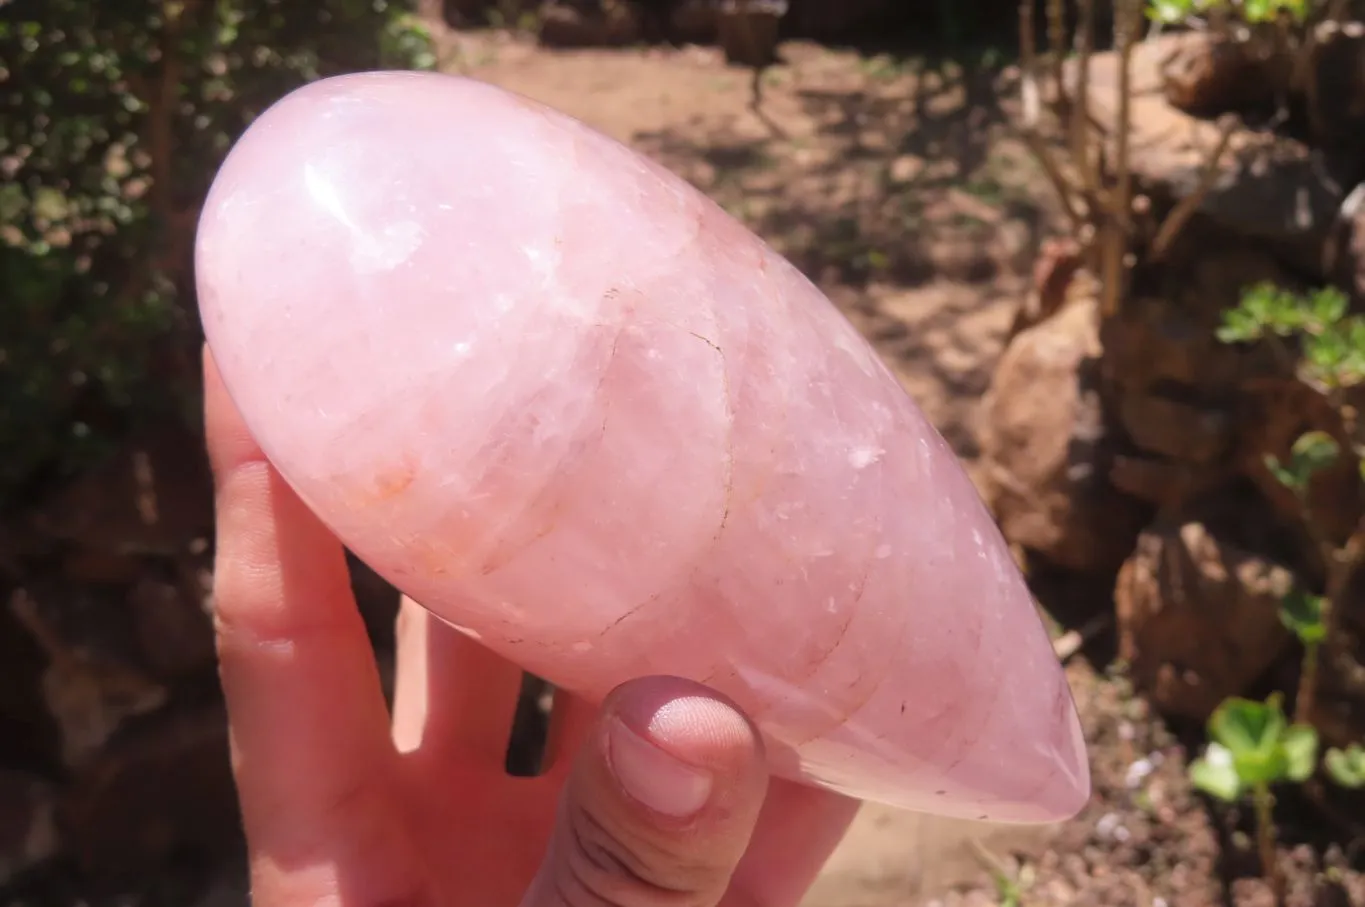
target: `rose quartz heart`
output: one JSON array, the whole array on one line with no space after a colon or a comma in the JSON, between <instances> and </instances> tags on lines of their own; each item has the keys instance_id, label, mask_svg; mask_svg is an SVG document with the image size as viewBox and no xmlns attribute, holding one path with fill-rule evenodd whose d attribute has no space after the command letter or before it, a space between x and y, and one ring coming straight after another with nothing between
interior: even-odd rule
<instances>
[{"instance_id":1,"label":"rose quartz heart","mask_svg":"<svg viewBox=\"0 0 1365 907\"><path fill-rule=\"evenodd\" d=\"M697 679L733 697L765 732L775 773L863 798L937 814L1022 822L1066 819L1089 797L1088 766L1072 697L1025 585L988 513L951 451L852 325L796 269L681 179L567 116L477 81L427 74L370 72L312 83L270 108L238 142L215 180L198 228L197 273L204 328L226 384L263 449L300 495L355 553L436 614L558 686L595 698L638 674L671 674Z\"/></svg>"}]
</instances>

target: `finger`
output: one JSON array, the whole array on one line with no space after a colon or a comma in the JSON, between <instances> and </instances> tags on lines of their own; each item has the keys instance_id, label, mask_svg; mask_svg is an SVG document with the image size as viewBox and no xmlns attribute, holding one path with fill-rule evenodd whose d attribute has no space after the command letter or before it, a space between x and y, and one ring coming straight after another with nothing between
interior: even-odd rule
<instances>
[{"instance_id":1,"label":"finger","mask_svg":"<svg viewBox=\"0 0 1365 907\"><path fill-rule=\"evenodd\" d=\"M654 907L699 907L718 904L749 841L768 785L758 733L733 705L696 683L674 678L647 678L626 684L609 696L588 742L581 751L563 793L557 825L545 860L523 902L524 907Z\"/></svg>"},{"instance_id":2,"label":"finger","mask_svg":"<svg viewBox=\"0 0 1365 907\"><path fill-rule=\"evenodd\" d=\"M505 762L522 678L522 670L435 616L404 595L398 619L393 739L401 752L420 751L420 758L446 762L457 761L501 768Z\"/></svg>"},{"instance_id":3,"label":"finger","mask_svg":"<svg viewBox=\"0 0 1365 907\"><path fill-rule=\"evenodd\" d=\"M368 636L351 594L342 547L299 500L263 456L228 397L210 356L205 356L206 432L216 485L217 550L214 581L215 621L222 684L228 707L235 770L246 833L260 869L278 880L291 862L306 861L338 839L375 834L373 808L386 800L379 788L385 781L393 754L388 732L388 717Z\"/></svg>"},{"instance_id":4,"label":"finger","mask_svg":"<svg viewBox=\"0 0 1365 907\"><path fill-rule=\"evenodd\" d=\"M597 723L600 706L561 689L556 689L554 695L542 765L542 775L566 780L572 771L575 756L589 737Z\"/></svg>"},{"instance_id":5,"label":"finger","mask_svg":"<svg viewBox=\"0 0 1365 907\"><path fill-rule=\"evenodd\" d=\"M859 801L826 791L780 779L772 779L750 846L732 878L732 888L740 904L760 904L766 907L794 907L799 904L836 847L845 835L860 806Z\"/></svg>"}]
</instances>

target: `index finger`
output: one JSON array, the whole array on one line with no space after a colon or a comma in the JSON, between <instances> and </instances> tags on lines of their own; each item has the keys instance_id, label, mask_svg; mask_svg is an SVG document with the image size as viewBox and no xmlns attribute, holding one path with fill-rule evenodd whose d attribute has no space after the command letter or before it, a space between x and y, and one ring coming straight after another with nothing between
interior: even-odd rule
<instances>
[{"instance_id":1,"label":"index finger","mask_svg":"<svg viewBox=\"0 0 1365 907\"><path fill-rule=\"evenodd\" d=\"M214 605L221 680L228 707L234 764L244 822L252 850L282 871L288 864L310 860L348 834L375 834L375 811L390 800L380 788L391 776L396 753L390 742L388 716L370 643L352 593L342 547L266 460L228 395L207 349L204 360L207 444L215 475L217 535Z\"/></svg>"}]
</instances>

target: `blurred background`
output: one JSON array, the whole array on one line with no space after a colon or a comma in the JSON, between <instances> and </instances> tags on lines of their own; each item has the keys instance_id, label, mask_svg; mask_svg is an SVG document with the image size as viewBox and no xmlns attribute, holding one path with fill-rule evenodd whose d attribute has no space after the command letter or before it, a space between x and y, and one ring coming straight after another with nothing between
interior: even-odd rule
<instances>
[{"instance_id":1,"label":"blurred background","mask_svg":"<svg viewBox=\"0 0 1365 907\"><path fill-rule=\"evenodd\" d=\"M1075 821L1036 830L950 822L867 807L808 900L819 907L1064 904L1163 907L1365 904L1365 537L1358 385L1365 374L1365 189L1365 27L1358 3L1334 0L421 0L0 0L0 906L242 907L243 863L211 635L212 502L199 421L199 343L191 258L198 207L225 151L257 113L291 88L332 73L386 67L466 73L544 101L655 157L718 201L816 281L870 340L966 463L1028 574L1074 690L1092 750L1095 795ZM382 663L391 668L395 592L357 562L354 584ZM508 753L514 770L533 765L541 689L528 680L524 721Z\"/></svg>"}]
</instances>

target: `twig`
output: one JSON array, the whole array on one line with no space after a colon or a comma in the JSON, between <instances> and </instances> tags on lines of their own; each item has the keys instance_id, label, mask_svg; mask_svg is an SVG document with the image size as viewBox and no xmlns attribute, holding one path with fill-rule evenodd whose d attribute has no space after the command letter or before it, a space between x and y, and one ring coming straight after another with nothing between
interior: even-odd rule
<instances>
[{"instance_id":1,"label":"twig","mask_svg":"<svg viewBox=\"0 0 1365 907\"><path fill-rule=\"evenodd\" d=\"M1237 119L1229 115L1223 119L1218 140L1206 161L1194 190L1179 202L1163 221L1153 241L1148 260L1155 263L1163 258L1174 240L1198 209L1216 181L1221 163L1237 125Z\"/></svg>"},{"instance_id":2,"label":"twig","mask_svg":"<svg viewBox=\"0 0 1365 907\"><path fill-rule=\"evenodd\" d=\"M1050 61L1058 108L1064 110L1067 106L1067 94L1064 75L1065 14L1064 0L1046 0L1047 27ZM1034 41L1032 0L1023 0L1028 7L1030 27L1025 39L1021 33L1021 40L1026 40L1032 45Z\"/></svg>"},{"instance_id":3,"label":"twig","mask_svg":"<svg viewBox=\"0 0 1365 907\"><path fill-rule=\"evenodd\" d=\"M1120 49L1120 67L1118 75L1118 115L1115 169L1117 181L1116 195L1113 199L1112 208L1125 235L1125 245L1130 226L1131 214L1132 181L1130 163L1132 90L1132 61L1142 10L1142 0L1127 0L1126 7L1130 19L1123 27Z\"/></svg>"},{"instance_id":4,"label":"twig","mask_svg":"<svg viewBox=\"0 0 1365 907\"><path fill-rule=\"evenodd\" d=\"M42 652L53 664L69 660L70 656L70 649L63 644L59 636L43 618L40 614L36 603L23 588L14 591L9 602L10 611L21 627L27 631Z\"/></svg>"},{"instance_id":5,"label":"twig","mask_svg":"<svg viewBox=\"0 0 1365 907\"><path fill-rule=\"evenodd\" d=\"M741 2L736 10L740 27L751 56L750 109L756 112L760 111L762 104L762 76L765 66L759 56L760 51L754 29L752 15L753 11L751 2Z\"/></svg>"},{"instance_id":6,"label":"twig","mask_svg":"<svg viewBox=\"0 0 1365 907\"><path fill-rule=\"evenodd\" d=\"M1253 797L1256 819L1257 845L1263 874L1270 883L1276 904L1283 904L1285 891L1285 878L1278 859L1273 811L1274 799L1267 783L1263 781L1255 785Z\"/></svg>"},{"instance_id":7,"label":"twig","mask_svg":"<svg viewBox=\"0 0 1365 907\"><path fill-rule=\"evenodd\" d=\"M968 839L968 845L974 856L983 869L994 875L1008 879L1013 876L1013 872L1003 859L986 846L980 839L973 837Z\"/></svg>"},{"instance_id":8,"label":"twig","mask_svg":"<svg viewBox=\"0 0 1365 907\"><path fill-rule=\"evenodd\" d=\"M1060 661L1067 662L1082 649L1085 645L1110 627L1114 621L1114 611L1105 611L1093 617L1079 628L1067 632L1053 641L1054 653Z\"/></svg>"},{"instance_id":9,"label":"twig","mask_svg":"<svg viewBox=\"0 0 1365 907\"><path fill-rule=\"evenodd\" d=\"M1075 202L1076 190L1062 172L1038 130L1041 117L1041 94L1038 83L1038 70L1034 31L1034 15L1033 0L1020 0L1021 97L1023 109L1023 137L1038 161L1059 199L1073 230L1079 231L1084 224L1084 219Z\"/></svg>"},{"instance_id":10,"label":"twig","mask_svg":"<svg viewBox=\"0 0 1365 907\"><path fill-rule=\"evenodd\" d=\"M1091 59L1093 50L1094 14L1094 0L1080 0L1076 36L1076 51L1077 81L1075 94L1071 106L1070 138L1072 155L1083 187L1091 193L1098 194L1100 188L1098 164L1091 161L1089 150L1090 138L1089 119L1089 82Z\"/></svg>"},{"instance_id":11,"label":"twig","mask_svg":"<svg viewBox=\"0 0 1365 907\"><path fill-rule=\"evenodd\" d=\"M1142 9L1141 0L1125 0L1116 6L1116 28L1119 45L1115 163L1115 185L1108 198L1105 232L1102 242L1102 312L1107 316L1115 315L1125 294L1127 256L1131 239L1132 183L1130 162L1132 81L1132 61Z\"/></svg>"}]
</instances>

